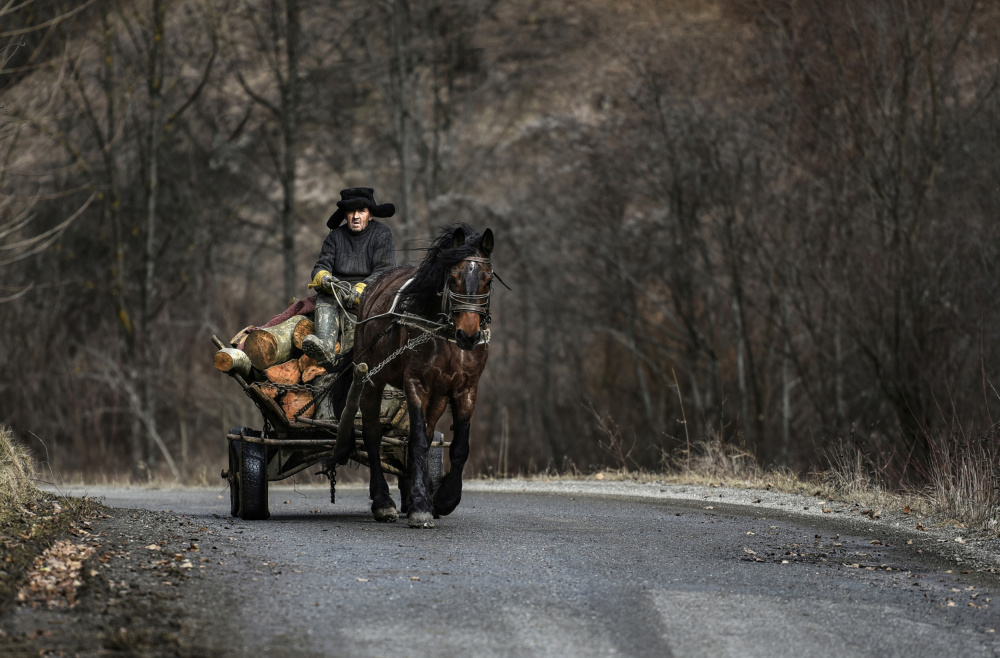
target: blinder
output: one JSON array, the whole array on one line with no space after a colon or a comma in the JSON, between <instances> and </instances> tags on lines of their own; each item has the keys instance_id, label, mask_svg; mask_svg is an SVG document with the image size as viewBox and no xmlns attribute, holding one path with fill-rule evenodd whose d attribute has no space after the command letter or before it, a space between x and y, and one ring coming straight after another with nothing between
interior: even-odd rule
<instances>
[{"instance_id":1,"label":"blinder","mask_svg":"<svg viewBox=\"0 0 1000 658\"><path fill-rule=\"evenodd\" d=\"M447 278L442 289L442 307L441 314L448 322L454 313L470 312L479 314L487 325L491 323L490 306L492 285L486 294L470 294L456 293L451 290ZM469 261L491 265L490 259L476 256L464 258L462 262Z\"/></svg>"}]
</instances>

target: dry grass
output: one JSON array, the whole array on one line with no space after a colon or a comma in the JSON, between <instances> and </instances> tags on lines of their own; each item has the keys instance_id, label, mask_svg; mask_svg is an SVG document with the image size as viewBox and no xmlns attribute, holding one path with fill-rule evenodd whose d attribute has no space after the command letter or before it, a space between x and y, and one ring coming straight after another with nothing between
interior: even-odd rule
<instances>
[{"instance_id":1,"label":"dry grass","mask_svg":"<svg viewBox=\"0 0 1000 658\"><path fill-rule=\"evenodd\" d=\"M954 429L936 437L927 436L931 449L931 462L922 488L895 490L889 488L881 474L888 466L847 442L841 442L824 452L825 469L801 476L786 468L762 466L751 452L738 443L726 442L719 432L710 432L706 439L693 444L691 449L663 454L663 472L654 473L631 469L630 449L625 449L620 430L611 420L596 415L605 437L600 447L617 461L617 468L602 471L597 477L604 480L664 481L671 484L712 485L823 495L874 510L904 510L950 524L956 524L975 530L988 530L1000 535L1000 426L978 435Z\"/></svg>"},{"instance_id":2,"label":"dry grass","mask_svg":"<svg viewBox=\"0 0 1000 658\"><path fill-rule=\"evenodd\" d=\"M993 425L985 432L978 434L956 427L949 432L940 436L928 436L928 442L931 448L931 460L928 486L919 492L931 509L936 513L966 524L971 528L988 528L1000 533L998 522L1000 515L1000 438L997 425Z\"/></svg>"},{"instance_id":3,"label":"dry grass","mask_svg":"<svg viewBox=\"0 0 1000 658\"><path fill-rule=\"evenodd\" d=\"M5 426L0 425L0 510L14 510L28 502L38 498L41 494L34 485L32 481L35 474L34 465L28 452L14 437L10 429Z\"/></svg>"}]
</instances>

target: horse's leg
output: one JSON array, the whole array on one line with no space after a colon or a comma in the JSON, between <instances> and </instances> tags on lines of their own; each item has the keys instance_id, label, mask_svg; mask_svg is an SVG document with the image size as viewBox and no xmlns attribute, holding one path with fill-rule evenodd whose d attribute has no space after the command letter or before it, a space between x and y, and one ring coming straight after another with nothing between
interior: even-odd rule
<instances>
[{"instance_id":1,"label":"horse's leg","mask_svg":"<svg viewBox=\"0 0 1000 658\"><path fill-rule=\"evenodd\" d=\"M415 383L411 383L407 388L407 398L410 423L410 432L408 446L408 483L410 487L408 518L410 527L434 528L432 509L430 476L426 463L430 440L427 430L428 426L433 427L447 403L444 399L430 399L430 393Z\"/></svg>"},{"instance_id":2,"label":"horse's leg","mask_svg":"<svg viewBox=\"0 0 1000 658\"><path fill-rule=\"evenodd\" d=\"M400 477L398 480L398 484L401 500L401 504L399 510L400 513L407 514L410 506L410 483L408 478L404 477Z\"/></svg>"},{"instance_id":3,"label":"horse's leg","mask_svg":"<svg viewBox=\"0 0 1000 658\"><path fill-rule=\"evenodd\" d=\"M462 491L462 474L470 452L470 434L471 420L475 405L476 390L457 392L451 401L454 424L452 442L449 450L450 470L442 479L440 486L434 497L434 513L439 516L449 515L460 503Z\"/></svg>"},{"instance_id":4,"label":"horse's leg","mask_svg":"<svg viewBox=\"0 0 1000 658\"><path fill-rule=\"evenodd\" d=\"M370 497L373 501L371 508L374 518L381 522L395 522L398 516L395 504L391 497L388 485L381 467L380 449L382 434L380 419L380 412L382 393L382 387L366 386L362 394L360 406L363 420L363 440L368 457L370 476Z\"/></svg>"}]
</instances>

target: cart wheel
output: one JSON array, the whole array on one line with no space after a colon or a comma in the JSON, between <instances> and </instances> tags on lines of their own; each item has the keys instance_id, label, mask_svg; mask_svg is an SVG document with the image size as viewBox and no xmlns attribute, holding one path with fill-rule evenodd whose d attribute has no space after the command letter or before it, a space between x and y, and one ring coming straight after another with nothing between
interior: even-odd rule
<instances>
[{"instance_id":1,"label":"cart wheel","mask_svg":"<svg viewBox=\"0 0 1000 658\"><path fill-rule=\"evenodd\" d=\"M244 444L240 441L229 441L228 458L229 456L229 467L227 473L227 479L229 483L230 490L231 510L231 516L238 517L240 508L240 495L239 476L241 460L241 446ZM262 436L261 432L248 427L233 427L228 434L235 435L250 436L258 438Z\"/></svg>"},{"instance_id":2,"label":"cart wheel","mask_svg":"<svg viewBox=\"0 0 1000 658\"><path fill-rule=\"evenodd\" d=\"M266 474L266 447L260 444L240 442L239 483L238 489L239 497L239 517L245 520L260 520L269 518L268 501L268 484Z\"/></svg>"},{"instance_id":3,"label":"cart wheel","mask_svg":"<svg viewBox=\"0 0 1000 658\"><path fill-rule=\"evenodd\" d=\"M241 442L233 441L229 441L229 450L228 448L229 460L228 479L230 491L231 507L231 516L236 517L239 515L239 507L240 503L239 492L239 478L240 450Z\"/></svg>"}]
</instances>

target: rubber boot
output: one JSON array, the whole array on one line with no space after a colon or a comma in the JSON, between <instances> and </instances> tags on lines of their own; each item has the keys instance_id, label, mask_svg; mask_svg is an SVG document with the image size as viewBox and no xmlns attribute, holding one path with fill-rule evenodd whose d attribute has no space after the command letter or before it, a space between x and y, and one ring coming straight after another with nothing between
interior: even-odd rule
<instances>
[{"instance_id":1,"label":"rubber boot","mask_svg":"<svg viewBox=\"0 0 1000 658\"><path fill-rule=\"evenodd\" d=\"M302 343L302 350L320 365L328 368L332 367L336 359L335 349L338 336L338 307L317 304L314 313L314 334L306 337Z\"/></svg>"}]
</instances>

